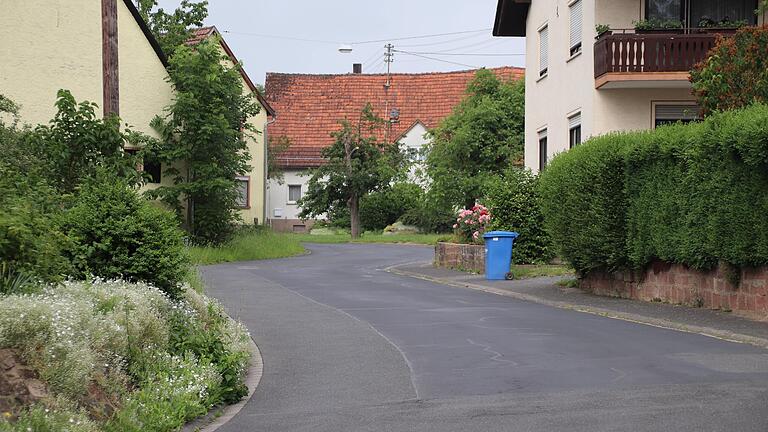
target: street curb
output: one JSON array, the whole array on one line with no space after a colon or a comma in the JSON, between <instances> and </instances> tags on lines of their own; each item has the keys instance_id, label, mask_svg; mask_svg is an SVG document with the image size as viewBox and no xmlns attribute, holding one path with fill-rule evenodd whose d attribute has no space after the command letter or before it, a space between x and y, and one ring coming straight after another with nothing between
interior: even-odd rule
<instances>
[{"instance_id":1,"label":"street curb","mask_svg":"<svg viewBox=\"0 0 768 432\"><path fill-rule=\"evenodd\" d=\"M424 264L424 262L414 262L410 263L399 264L385 268L384 271L399 275L438 283L449 286L475 290L558 308L651 326L666 329L701 335L731 342L747 344L762 348L768 349L768 339L713 328L692 325L630 313L619 312L607 309L544 299L540 297L476 284L452 281L400 269L400 267Z\"/></svg>"},{"instance_id":2,"label":"street curb","mask_svg":"<svg viewBox=\"0 0 768 432\"><path fill-rule=\"evenodd\" d=\"M261 380L263 373L263 359L259 349L251 337L249 338L252 352L251 363L246 374L245 383L249 390L247 396L237 403L223 407L215 407L207 414L187 424L182 428L182 432L212 432L220 428L240 412L251 399Z\"/></svg>"}]
</instances>

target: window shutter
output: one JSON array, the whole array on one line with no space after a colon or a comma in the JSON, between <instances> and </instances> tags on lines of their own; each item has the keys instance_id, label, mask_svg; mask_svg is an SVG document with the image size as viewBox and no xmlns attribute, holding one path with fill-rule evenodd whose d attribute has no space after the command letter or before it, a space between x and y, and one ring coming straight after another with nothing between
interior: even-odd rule
<instances>
[{"instance_id":1,"label":"window shutter","mask_svg":"<svg viewBox=\"0 0 768 432\"><path fill-rule=\"evenodd\" d=\"M540 75L544 75L547 71L548 67L548 27L544 27L539 31L540 47Z\"/></svg>"},{"instance_id":2,"label":"window shutter","mask_svg":"<svg viewBox=\"0 0 768 432\"><path fill-rule=\"evenodd\" d=\"M582 1L578 0L570 5L570 47L573 53L575 47L579 46L582 42Z\"/></svg>"},{"instance_id":3,"label":"window shutter","mask_svg":"<svg viewBox=\"0 0 768 432\"><path fill-rule=\"evenodd\" d=\"M656 105L656 115L655 113L656 120L667 121L676 121L680 120L687 121L700 119L700 108L696 105L660 105Z\"/></svg>"},{"instance_id":4,"label":"window shutter","mask_svg":"<svg viewBox=\"0 0 768 432\"><path fill-rule=\"evenodd\" d=\"M578 113L568 118L569 124L569 129L571 129L577 126L581 125L581 113Z\"/></svg>"}]
</instances>

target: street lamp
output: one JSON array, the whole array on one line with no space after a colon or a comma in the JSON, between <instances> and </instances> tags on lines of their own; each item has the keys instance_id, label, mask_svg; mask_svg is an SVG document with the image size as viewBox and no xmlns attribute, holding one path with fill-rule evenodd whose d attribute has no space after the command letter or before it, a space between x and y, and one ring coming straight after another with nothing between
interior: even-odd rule
<instances>
[{"instance_id":1,"label":"street lamp","mask_svg":"<svg viewBox=\"0 0 768 432\"><path fill-rule=\"evenodd\" d=\"M346 53L344 54L350 53L354 50L353 49L352 45L348 44L343 44L339 46L338 51L341 53Z\"/></svg>"}]
</instances>

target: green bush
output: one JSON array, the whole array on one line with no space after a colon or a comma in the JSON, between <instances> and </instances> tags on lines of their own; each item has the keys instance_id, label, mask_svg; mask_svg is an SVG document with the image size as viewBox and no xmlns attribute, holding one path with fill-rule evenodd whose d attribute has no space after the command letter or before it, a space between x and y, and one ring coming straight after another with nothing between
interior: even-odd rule
<instances>
[{"instance_id":1,"label":"green bush","mask_svg":"<svg viewBox=\"0 0 768 432\"><path fill-rule=\"evenodd\" d=\"M514 262L519 264L548 263L554 256L550 238L545 230L539 195L537 188L537 177L527 170L512 168L498 176L494 176L487 184L485 204L489 207L492 216L491 221L491 230L497 230L514 231L520 234L514 245Z\"/></svg>"},{"instance_id":2,"label":"green bush","mask_svg":"<svg viewBox=\"0 0 768 432\"><path fill-rule=\"evenodd\" d=\"M661 127L651 132L616 134L592 139L583 145L556 157L541 176L540 187L546 224L561 255L582 272L600 268L611 269L623 267L641 268L655 259L684 264L699 269L713 268L720 260L738 266L768 265L768 170L768 106L758 104L742 110L714 114L701 123Z\"/></svg>"},{"instance_id":3,"label":"green bush","mask_svg":"<svg viewBox=\"0 0 768 432\"><path fill-rule=\"evenodd\" d=\"M545 224L559 255L571 263L577 271L585 272L597 268L615 269L626 265L626 216L627 199L624 189L624 152L637 135L623 134L614 134L592 139L585 143L555 157L540 176L540 191Z\"/></svg>"},{"instance_id":4,"label":"green bush","mask_svg":"<svg viewBox=\"0 0 768 432\"><path fill-rule=\"evenodd\" d=\"M723 110L745 107L754 102L768 103L768 42L768 26L758 27L749 26L741 29L733 37L720 37L706 60L698 64L691 73L693 90L705 114Z\"/></svg>"},{"instance_id":5,"label":"green bush","mask_svg":"<svg viewBox=\"0 0 768 432\"><path fill-rule=\"evenodd\" d=\"M409 210L416 207L423 199L424 192L420 186L412 183L398 183L386 189L368 194L361 199L360 207L361 225L364 230L378 231L396 222Z\"/></svg>"},{"instance_id":6,"label":"green bush","mask_svg":"<svg viewBox=\"0 0 768 432\"><path fill-rule=\"evenodd\" d=\"M82 278L92 275L108 279L121 278L130 281L143 281L154 285L174 297L178 295L178 289L188 267L188 259L183 241L183 235L174 216L170 213L155 207L140 197L137 192L118 181L100 181L86 184L81 190L73 207L67 211L63 219L62 228L73 243L64 252L74 266L74 276Z\"/></svg>"},{"instance_id":7,"label":"green bush","mask_svg":"<svg viewBox=\"0 0 768 432\"><path fill-rule=\"evenodd\" d=\"M456 218L456 212L452 206L444 201L437 199L428 192L421 201L414 207L409 210L401 217L401 221L408 225L416 225L422 232L431 233L448 233L452 232L452 226L455 222Z\"/></svg>"}]
</instances>

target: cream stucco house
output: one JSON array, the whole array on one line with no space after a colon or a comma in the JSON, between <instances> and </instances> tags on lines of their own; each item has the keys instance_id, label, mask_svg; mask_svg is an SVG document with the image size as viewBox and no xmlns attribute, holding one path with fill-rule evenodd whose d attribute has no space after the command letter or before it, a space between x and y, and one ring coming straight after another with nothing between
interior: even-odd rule
<instances>
[{"instance_id":1,"label":"cream stucco house","mask_svg":"<svg viewBox=\"0 0 768 432\"><path fill-rule=\"evenodd\" d=\"M86 100L99 104L105 113L116 113L133 129L152 136L158 135L149 125L155 116L160 115L173 102L174 90L168 80L166 56L130 0L69 0L63 3L44 0L0 0L0 26L3 30L0 46L0 92L21 105L21 122L34 125L50 122L56 111L54 104L58 89L69 89L78 101ZM247 121L260 133L248 141L248 150L251 155L251 172L239 179L242 191L240 215L246 223L263 223L265 219L265 154L263 130L268 116L276 114L261 96L245 72L241 70L244 92L253 92L261 105L261 112ZM152 173L153 181L145 188L154 188L161 184L170 184L171 178L163 178L160 167L145 165L145 169ZM209 27L196 32L190 44L219 34L214 27ZM221 52L230 60L222 60L231 67L238 61L229 47L220 39Z\"/></svg>"},{"instance_id":2,"label":"cream stucco house","mask_svg":"<svg viewBox=\"0 0 768 432\"><path fill-rule=\"evenodd\" d=\"M698 117L698 111L689 80L689 70L704 57L715 42L717 35L730 30L718 28L718 23L743 20L750 24L765 23L765 16L755 16L756 0L499 0L493 32L494 36L517 36L526 38L526 98L525 165L535 171L543 169L554 154L567 150L590 136L616 131L648 129L667 122L692 120ZM661 31L635 31L635 21L680 22L680 29ZM612 30L597 37L596 25L606 25Z\"/></svg>"}]
</instances>

